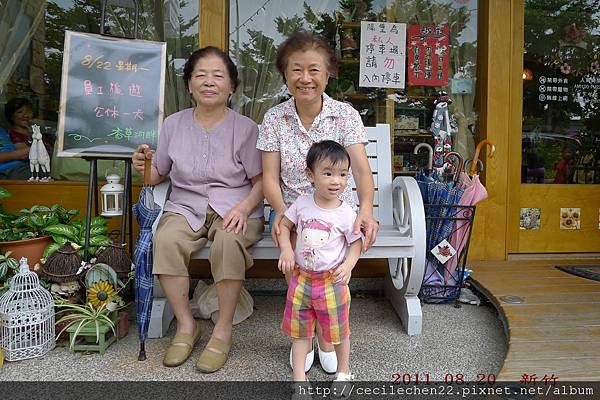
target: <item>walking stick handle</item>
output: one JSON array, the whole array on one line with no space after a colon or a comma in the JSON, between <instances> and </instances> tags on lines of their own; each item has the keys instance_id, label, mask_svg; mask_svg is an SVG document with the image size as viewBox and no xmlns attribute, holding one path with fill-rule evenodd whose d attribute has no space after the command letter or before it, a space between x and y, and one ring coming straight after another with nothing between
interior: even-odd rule
<instances>
[{"instance_id":1,"label":"walking stick handle","mask_svg":"<svg viewBox=\"0 0 600 400\"><path fill-rule=\"evenodd\" d=\"M150 158L148 158L148 151L150 149L144 149L145 160L144 165L144 185L146 186L150 185L151 177L151 165L152 155L150 152Z\"/></svg>"}]
</instances>

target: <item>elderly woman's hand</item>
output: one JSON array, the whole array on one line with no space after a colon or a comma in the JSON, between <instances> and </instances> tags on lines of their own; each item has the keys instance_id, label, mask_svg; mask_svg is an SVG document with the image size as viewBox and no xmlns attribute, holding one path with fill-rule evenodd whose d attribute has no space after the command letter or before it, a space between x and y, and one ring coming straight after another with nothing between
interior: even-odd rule
<instances>
[{"instance_id":1,"label":"elderly woman's hand","mask_svg":"<svg viewBox=\"0 0 600 400\"><path fill-rule=\"evenodd\" d=\"M147 144L140 144L134 152L132 156L132 165L136 171L143 175L144 173L144 167L146 158L151 159L154 153Z\"/></svg>"},{"instance_id":2,"label":"elderly woman's hand","mask_svg":"<svg viewBox=\"0 0 600 400\"><path fill-rule=\"evenodd\" d=\"M242 206L238 205L231 209L227 212L223 219L223 228L228 232L234 231L235 234L240 234L238 233L246 234L248 213Z\"/></svg>"},{"instance_id":3,"label":"elderly woman's hand","mask_svg":"<svg viewBox=\"0 0 600 400\"><path fill-rule=\"evenodd\" d=\"M363 211L361 210L358 215L354 224L354 232L357 233L361 230L366 238L363 242L362 251L365 252L372 246L376 239L377 234L379 230L379 223L373 216L372 212Z\"/></svg>"}]
</instances>

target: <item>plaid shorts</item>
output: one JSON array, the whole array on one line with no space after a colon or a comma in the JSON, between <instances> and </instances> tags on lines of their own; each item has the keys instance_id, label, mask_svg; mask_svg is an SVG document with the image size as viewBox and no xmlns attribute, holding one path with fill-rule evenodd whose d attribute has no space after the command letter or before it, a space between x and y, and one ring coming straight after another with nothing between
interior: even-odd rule
<instances>
[{"instance_id":1,"label":"plaid shorts","mask_svg":"<svg viewBox=\"0 0 600 400\"><path fill-rule=\"evenodd\" d=\"M281 328L284 333L294 338L313 338L315 330L315 323L318 322L322 329L324 339L333 344L338 344L350 335L349 318L349 312L351 299L348 285L335 283L330 271L319 272L295 269L288 286L285 310Z\"/></svg>"}]
</instances>

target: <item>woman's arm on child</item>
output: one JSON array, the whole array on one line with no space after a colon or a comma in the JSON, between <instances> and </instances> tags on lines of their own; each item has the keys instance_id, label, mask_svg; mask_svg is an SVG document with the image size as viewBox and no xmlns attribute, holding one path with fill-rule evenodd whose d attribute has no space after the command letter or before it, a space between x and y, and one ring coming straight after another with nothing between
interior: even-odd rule
<instances>
[{"instance_id":1,"label":"woman's arm on child","mask_svg":"<svg viewBox=\"0 0 600 400\"><path fill-rule=\"evenodd\" d=\"M335 281L340 282L344 284L348 284L351 276L352 271L356 264L360 256L361 252L362 243L362 239L358 239L351 244L348 249L345 260L334 270L333 275Z\"/></svg>"},{"instance_id":2,"label":"woman's arm on child","mask_svg":"<svg viewBox=\"0 0 600 400\"><path fill-rule=\"evenodd\" d=\"M278 265L279 270L285 274L289 273L294 269L295 263L295 257L290 238L291 232L294 226L294 225L288 218L284 216L279 226L280 226L278 237L278 239L280 250L280 255Z\"/></svg>"}]
</instances>

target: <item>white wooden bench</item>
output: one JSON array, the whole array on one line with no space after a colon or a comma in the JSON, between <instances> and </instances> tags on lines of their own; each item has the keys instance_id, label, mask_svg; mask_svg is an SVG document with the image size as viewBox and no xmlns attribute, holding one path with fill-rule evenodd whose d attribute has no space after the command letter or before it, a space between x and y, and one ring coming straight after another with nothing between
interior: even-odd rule
<instances>
[{"instance_id":1,"label":"white wooden bench","mask_svg":"<svg viewBox=\"0 0 600 400\"><path fill-rule=\"evenodd\" d=\"M366 148L375 183L374 206L375 217L380 221L380 230L373 247L360 258L388 258L389 272L385 279L385 295L391 302L409 335L419 335L422 329L422 314L420 302L417 296L421 286L425 269L425 249L426 231L423 204L417 182L411 177L398 177L392 182L390 147L390 130L388 124L378 124L377 127L366 127L369 142ZM149 333L149 337L163 337L173 317L160 286L155 278L155 296ZM279 259L279 250L272 240L269 232L265 232L262 239L253 247L252 254L255 259ZM155 187L154 192L155 202L160 205L164 204L169 184L165 182ZM192 259L208 259L210 242L204 248L193 254Z\"/></svg>"}]
</instances>

